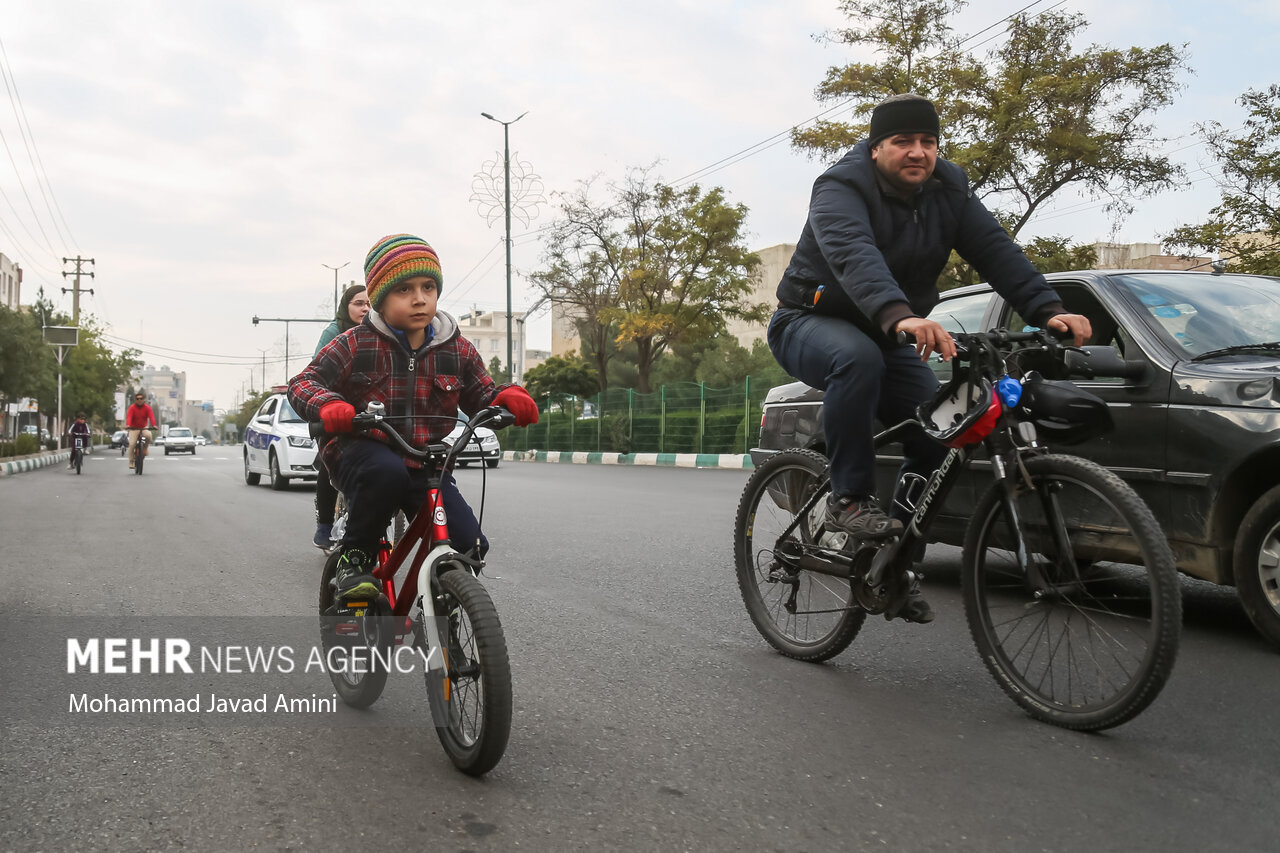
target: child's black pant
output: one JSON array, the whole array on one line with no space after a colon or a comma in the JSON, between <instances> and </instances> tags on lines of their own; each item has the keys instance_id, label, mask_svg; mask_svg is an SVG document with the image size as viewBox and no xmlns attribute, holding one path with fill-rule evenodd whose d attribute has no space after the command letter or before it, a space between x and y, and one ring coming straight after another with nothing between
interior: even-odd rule
<instances>
[{"instance_id":1,"label":"child's black pant","mask_svg":"<svg viewBox=\"0 0 1280 853\"><path fill-rule=\"evenodd\" d=\"M424 469L406 467L404 458L388 446L373 440L352 440L344 445L337 470L330 472L334 483L346 496L348 516L342 545L356 545L372 549L376 546L397 510L403 510L407 518L412 519L425 500L428 488L427 475ZM480 542L478 556L483 557L489 548L473 512L458 490L451 473L442 479L441 492L452 543L457 550L467 554Z\"/></svg>"}]
</instances>

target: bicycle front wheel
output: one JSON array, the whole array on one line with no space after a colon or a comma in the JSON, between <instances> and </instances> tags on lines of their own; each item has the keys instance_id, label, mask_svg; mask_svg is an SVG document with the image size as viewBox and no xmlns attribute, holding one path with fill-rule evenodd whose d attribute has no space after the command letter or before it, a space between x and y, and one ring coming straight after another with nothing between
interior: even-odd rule
<instances>
[{"instance_id":1,"label":"bicycle front wheel","mask_svg":"<svg viewBox=\"0 0 1280 853\"><path fill-rule=\"evenodd\" d=\"M776 454L757 469L748 480L737 510L734 535L734 555L741 596L752 622L766 641L784 655L815 663L836 656L853 641L867 616L852 600L852 587L848 578L802 570L795 571L779 565L774 553L781 537L810 498L821 489L813 508L786 539L815 545L828 491L825 457L811 451L791 450Z\"/></svg>"},{"instance_id":2,"label":"bicycle front wheel","mask_svg":"<svg viewBox=\"0 0 1280 853\"><path fill-rule=\"evenodd\" d=\"M143 466L146 454L140 450L135 453L135 462L134 466L135 474L141 475L143 471Z\"/></svg>"},{"instance_id":3,"label":"bicycle front wheel","mask_svg":"<svg viewBox=\"0 0 1280 853\"><path fill-rule=\"evenodd\" d=\"M1088 731L1106 729L1132 719L1156 698L1170 674L1176 656L1181 628L1181 599L1174 559L1163 533L1149 508L1125 482L1095 463L1073 456L1049 455L1025 459L1029 482L1020 479L1012 499L998 482L980 499L967 530L963 558L962 589L970 631L984 663L1007 694L1033 717L1070 729Z\"/></svg>"},{"instance_id":4,"label":"bicycle front wheel","mask_svg":"<svg viewBox=\"0 0 1280 853\"><path fill-rule=\"evenodd\" d=\"M76 450L73 451L74 457L74 462L76 474L80 476L81 472L83 459L83 452Z\"/></svg>"},{"instance_id":5,"label":"bicycle front wheel","mask_svg":"<svg viewBox=\"0 0 1280 853\"><path fill-rule=\"evenodd\" d=\"M461 568L441 573L435 605L435 616L443 641L447 676L440 680L428 671L426 683L438 737L446 753L457 768L472 776L481 776L499 764L509 739L513 705L510 667L504 633L491 597L477 578ZM424 639L419 624L418 639L421 645ZM433 654L438 642L431 642Z\"/></svg>"}]
</instances>

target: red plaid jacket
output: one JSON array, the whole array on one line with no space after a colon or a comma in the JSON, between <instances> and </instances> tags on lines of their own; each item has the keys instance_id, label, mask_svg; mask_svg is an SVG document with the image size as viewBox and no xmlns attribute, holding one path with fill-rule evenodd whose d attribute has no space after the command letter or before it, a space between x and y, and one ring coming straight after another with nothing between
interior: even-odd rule
<instances>
[{"instance_id":1,"label":"red plaid jacket","mask_svg":"<svg viewBox=\"0 0 1280 853\"><path fill-rule=\"evenodd\" d=\"M396 428L417 449L440 441L455 427L458 409L471 414L490 404L502 387L493 383L475 346L460 335L456 321L444 311L436 314L433 340L411 354L377 314L371 311L363 323L337 336L317 353L312 362L290 381L288 397L295 410L309 421L320 421L320 409L329 402L344 400L360 412L373 401L384 403L388 417L415 416L413 420L394 421ZM353 440L374 439L400 450L383 431L375 429L356 435L342 435L327 443L320 453L327 467L336 470L344 447ZM408 467L423 467L417 459L405 458Z\"/></svg>"}]
</instances>

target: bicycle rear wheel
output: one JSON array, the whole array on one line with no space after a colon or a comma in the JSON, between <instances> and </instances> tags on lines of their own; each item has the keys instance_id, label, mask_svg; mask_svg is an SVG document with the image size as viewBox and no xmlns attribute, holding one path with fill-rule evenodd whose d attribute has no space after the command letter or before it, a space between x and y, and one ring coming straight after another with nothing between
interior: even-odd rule
<instances>
[{"instance_id":1,"label":"bicycle rear wheel","mask_svg":"<svg viewBox=\"0 0 1280 853\"><path fill-rule=\"evenodd\" d=\"M383 691L389 672L390 662L396 639L392 614L386 598L380 595L360 607L337 601L331 581L336 573L339 554L336 550L326 561L322 575L318 602L321 643L329 676L336 692L349 707L366 708L377 700Z\"/></svg>"},{"instance_id":2,"label":"bicycle rear wheel","mask_svg":"<svg viewBox=\"0 0 1280 853\"><path fill-rule=\"evenodd\" d=\"M457 768L472 776L481 776L500 762L509 739L513 704L509 661L503 630L491 598L478 579L461 568L440 573L438 594L434 603L437 626L446 639L444 651L447 678L436 678L428 671L426 683L437 734L446 753ZM440 641L426 643L420 622L416 631L420 648L435 648Z\"/></svg>"},{"instance_id":3,"label":"bicycle rear wheel","mask_svg":"<svg viewBox=\"0 0 1280 853\"><path fill-rule=\"evenodd\" d=\"M1181 625L1181 599L1174 559L1163 533L1148 507L1128 485L1099 465L1073 456L1049 455L1025 459L1030 483L1020 482L1011 503L998 482L980 499L965 535L962 589L970 631L984 662L1006 693L1032 716L1069 729L1093 731L1108 728L1132 719L1154 700L1166 682L1176 658ZM1025 546L1027 570L1021 568L1016 554L1019 541Z\"/></svg>"},{"instance_id":4,"label":"bicycle rear wheel","mask_svg":"<svg viewBox=\"0 0 1280 853\"><path fill-rule=\"evenodd\" d=\"M793 571L778 565L773 552L783 533L816 490L823 490L808 518L802 520L787 538L813 545L817 536L829 486L826 480L827 459L812 451L790 450L774 455L752 474L745 487L736 514L734 540L736 572L742 598L752 622L767 642L784 655L809 662L824 661L840 653L854 640L867 615L853 602L850 579L803 570Z\"/></svg>"}]
</instances>

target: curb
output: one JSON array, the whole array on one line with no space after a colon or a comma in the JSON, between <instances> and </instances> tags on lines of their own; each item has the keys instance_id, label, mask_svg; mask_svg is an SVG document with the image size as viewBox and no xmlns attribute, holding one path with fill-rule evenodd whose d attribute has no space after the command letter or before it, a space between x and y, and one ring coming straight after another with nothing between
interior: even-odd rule
<instances>
[{"instance_id":1,"label":"curb","mask_svg":"<svg viewBox=\"0 0 1280 853\"><path fill-rule=\"evenodd\" d=\"M526 451L503 451L503 460L517 462L539 462L569 464L602 464L607 465L703 468L754 469L751 457L747 454L732 454L616 453L530 450Z\"/></svg>"},{"instance_id":2,"label":"curb","mask_svg":"<svg viewBox=\"0 0 1280 853\"><path fill-rule=\"evenodd\" d=\"M0 476L6 476L33 470L62 462L67 462L70 458L70 450L64 451L47 451L41 454L32 455L8 460L0 463Z\"/></svg>"}]
</instances>

